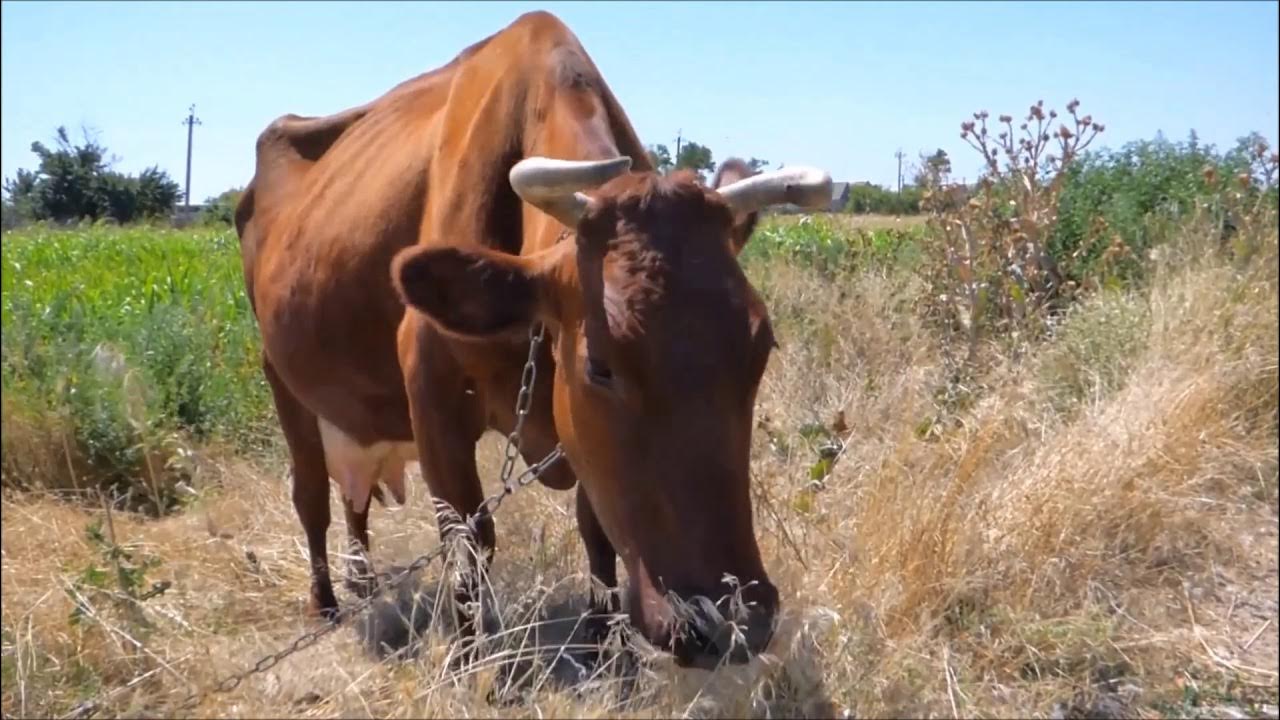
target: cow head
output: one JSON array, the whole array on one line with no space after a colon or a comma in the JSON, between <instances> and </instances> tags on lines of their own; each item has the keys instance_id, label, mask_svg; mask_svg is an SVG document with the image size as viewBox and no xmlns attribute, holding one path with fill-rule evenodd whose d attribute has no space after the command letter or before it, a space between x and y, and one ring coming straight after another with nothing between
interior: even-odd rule
<instances>
[{"instance_id":1,"label":"cow head","mask_svg":"<svg viewBox=\"0 0 1280 720\"><path fill-rule=\"evenodd\" d=\"M736 261L762 207L773 204L823 205L829 200L830 176L816 169L796 168L750 176L745 167L729 167L709 189L689 174L628 173L630 158L572 162L530 157L511 169L510 182L519 196L576 232L576 239L525 257L481 249L413 247L397 256L392 273L402 298L451 334L472 337L524 332L535 320L546 323L556 359L553 403L556 432L601 524L625 564L630 578L627 607L634 625L653 643L671 648L681 665L702 665L725 656L736 662L766 647L772 635L779 598L764 569L754 534L749 486L749 455L755 395L775 341L766 309ZM749 608L736 629L723 619L745 605Z\"/></svg>"}]
</instances>

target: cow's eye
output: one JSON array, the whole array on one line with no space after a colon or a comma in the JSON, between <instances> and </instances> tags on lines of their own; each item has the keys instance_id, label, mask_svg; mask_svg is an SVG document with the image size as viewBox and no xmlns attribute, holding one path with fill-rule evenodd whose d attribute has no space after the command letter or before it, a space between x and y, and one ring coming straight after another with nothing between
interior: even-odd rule
<instances>
[{"instance_id":1,"label":"cow's eye","mask_svg":"<svg viewBox=\"0 0 1280 720\"><path fill-rule=\"evenodd\" d=\"M613 379L613 374L607 365L593 358L588 357L585 364L585 373L588 380L593 384L602 387L607 387L611 386Z\"/></svg>"}]
</instances>

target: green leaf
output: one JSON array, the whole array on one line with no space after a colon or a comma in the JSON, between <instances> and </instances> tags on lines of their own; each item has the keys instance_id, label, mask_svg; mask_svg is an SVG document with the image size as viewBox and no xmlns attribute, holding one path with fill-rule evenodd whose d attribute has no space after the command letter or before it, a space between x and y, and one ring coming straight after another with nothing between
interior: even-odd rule
<instances>
[{"instance_id":1,"label":"green leaf","mask_svg":"<svg viewBox=\"0 0 1280 720\"><path fill-rule=\"evenodd\" d=\"M79 577L79 584L99 589L105 589L109 575L106 570L99 568L95 565L89 564L82 572Z\"/></svg>"},{"instance_id":2,"label":"green leaf","mask_svg":"<svg viewBox=\"0 0 1280 720\"><path fill-rule=\"evenodd\" d=\"M824 456L811 466L809 473L810 480L822 480L830 473L832 466L832 460Z\"/></svg>"}]
</instances>

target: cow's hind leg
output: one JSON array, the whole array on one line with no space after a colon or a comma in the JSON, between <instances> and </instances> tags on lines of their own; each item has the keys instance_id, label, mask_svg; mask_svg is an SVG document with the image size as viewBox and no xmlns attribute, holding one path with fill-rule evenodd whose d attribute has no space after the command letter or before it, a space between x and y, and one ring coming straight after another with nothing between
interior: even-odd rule
<instances>
[{"instance_id":1,"label":"cow's hind leg","mask_svg":"<svg viewBox=\"0 0 1280 720\"><path fill-rule=\"evenodd\" d=\"M585 628L588 642L600 643L608 636L608 617L619 612L621 605L617 593L616 551L599 523L584 489L580 482L577 489L576 512L579 532L583 540L593 581L591 590L589 615Z\"/></svg>"},{"instance_id":2,"label":"cow's hind leg","mask_svg":"<svg viewBox=\"0 0 1280 720\"><path fill-rule=\"evenodd\" d=\"M331 520L329 502L329 477L325 462L324 449L315 415L306 409L289 391L270 362L264 358L263 369L271 389L282 431L287 443L291 459L292 481L292 501L307 539L310 560L311 580L309 611L329 620L334 620L339 608L332 586L326 548L326 535Z\"/></svg>"},{"instance_id":3,"label":"cow's hind leg","mask_svg":"<svg viewBox=\"0 0 1280 720\"><path fill-rule=\"evenodd\" d=\"M340 496L343 505L348 538L345 550L345 586L359 597L368 597L376 587L369 555L368 515L375 495L381 500L376 477L377 465L376 452L372 454L323 418L318 420L321 439L324 446L327 469L340 488Z\"/></svg>"},{"instance_id":4,"label":"cow's hind leg","mask_svg":"<svg viewBox=\"0 0 1280 720\"><path fill-rule=\"evenodd\" d=\"M343 501L345 517L348 534L348 548L349 558L346 564L345 586L360 598L367 598L377 589L377 579L373 571L369 557L370 543L368 531L368 520L372 497L364 502L362 510L357 510L351 499L344 496ZM376 497L381 493L375 485L372 494Z\"/></svg>"}]
</instances>

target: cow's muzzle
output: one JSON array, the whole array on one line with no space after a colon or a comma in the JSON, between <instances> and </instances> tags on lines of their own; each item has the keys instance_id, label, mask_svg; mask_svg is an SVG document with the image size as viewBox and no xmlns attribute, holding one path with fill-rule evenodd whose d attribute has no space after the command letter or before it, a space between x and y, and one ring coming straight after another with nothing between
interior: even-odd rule
<instances>
[{"instance_id":1,"label":"cow's muzzle","mask_svg":"<svg viewBox=\"0 0 1280 720\"><path fill-rule=\"evenodd\" d=\"M716 603L704 595L689 595L670 597L672 620L665 645L670 649L678 666L686 668L712 669L721 664L743 664L767 648L775 633L779 594L772 585L764 584L749 588L749 592L722 597Z\"/></svg>"}]
</instances>

